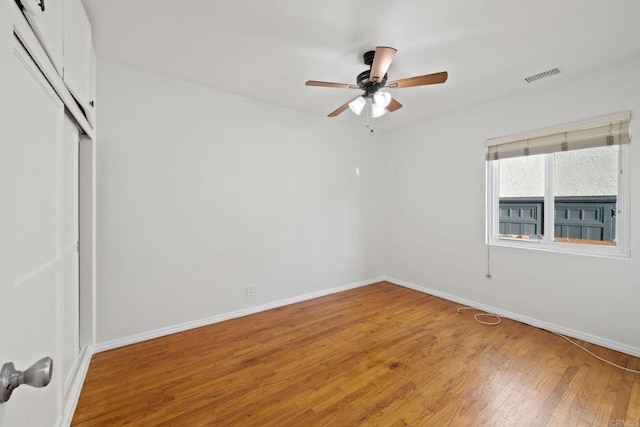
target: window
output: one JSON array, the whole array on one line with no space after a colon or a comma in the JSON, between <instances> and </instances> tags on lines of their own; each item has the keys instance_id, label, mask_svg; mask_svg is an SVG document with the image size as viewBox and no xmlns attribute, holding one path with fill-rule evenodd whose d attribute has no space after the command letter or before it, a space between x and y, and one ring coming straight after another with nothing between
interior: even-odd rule
<instances>
[{"instance_id":1,"label":"window","mask_svg":"<svg viewBox=\"0 0 640 427\"><path fill-rule=\"evenodd\" d=\"M492 139L487 141L487 244L607 256L629 256L629 172L629 133L630 111L513 136Z\"/></svg>"}]
</instances>

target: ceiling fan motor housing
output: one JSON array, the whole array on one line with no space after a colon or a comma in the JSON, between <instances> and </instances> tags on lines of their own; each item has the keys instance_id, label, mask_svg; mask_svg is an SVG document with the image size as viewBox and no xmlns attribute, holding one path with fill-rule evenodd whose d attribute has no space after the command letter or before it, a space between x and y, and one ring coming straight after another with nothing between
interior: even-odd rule
<instances>
[{"instance_id":1,"label":"ceiling fan motor housing","mask_svg":"<svg viewBox=\"0 0 640 427\"><path fill-rule=\"evenodd\" d=\"M375 51L373 50L369 51L368 51L363 54L363 60L365 64L365 65L372 66L375 54Z\"/></svg>"},{"instance_id":2,"label":"ceiling fan motor housing","mask_svg":"<svg viewBox=\"0 0 640 427\"><path fill-rule=\"evenodd\" d=\"M374 94L378 89L386 84L387 80L387 73L382 80L382 81L377 83L370 80L370 74L371 70L365 70L357 76L357 79L356 79L358 87L359 87L366 92L364 96L369 96Z\"/></svg>"},{"instance_id":3,"label":"ceiling fan motor housing","mask_svg":"<svg viewBox=\"0 0 640 427\"><path fill-rule=\"evenodd\" d=\"M371 97L378 89L386 84L387 80L387 74L384 75L382 81L378 82L374 82L370 80L371 67L358 75L356 80L358 87L365 91L364 97ZM372 66L376 52L373 50L363 53L363 59L364 63L370 67Z\"/></svg>"}]
</instances>

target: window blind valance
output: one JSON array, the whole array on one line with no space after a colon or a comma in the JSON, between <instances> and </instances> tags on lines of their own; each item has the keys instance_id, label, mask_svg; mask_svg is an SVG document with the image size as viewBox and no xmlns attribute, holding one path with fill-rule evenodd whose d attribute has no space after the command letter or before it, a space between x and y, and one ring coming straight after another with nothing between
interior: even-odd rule
<instances>
[{"instance_id":1,"label":"window blind valance","mask_svg":"<svg viewBox=\"0 0 640 427\"><path fill-rule=\"evenodd\" d=\"M501 159L582 149L630 143L630 126L631 112L627 111L583 121L553 127L511 136L491 139L487 141L486 157L488 161Z\"/></svg>"}]
</instances>

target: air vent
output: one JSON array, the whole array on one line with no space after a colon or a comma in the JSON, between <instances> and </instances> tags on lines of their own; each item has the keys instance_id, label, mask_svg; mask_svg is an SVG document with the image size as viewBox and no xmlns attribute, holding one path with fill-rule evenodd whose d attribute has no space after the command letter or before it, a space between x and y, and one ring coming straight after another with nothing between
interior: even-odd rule
<instances>
[{"instance_id":1,"label":"air vent","mask_svg":"<svg viewBox=\"0 0 640 427\"><path fill-rule=\"evenodd\" d=\"M554 68L549 70L524 78L525 82L529 83L555 75L560 73L562 71L558 68Z\"/></svg>"}]
</instances>

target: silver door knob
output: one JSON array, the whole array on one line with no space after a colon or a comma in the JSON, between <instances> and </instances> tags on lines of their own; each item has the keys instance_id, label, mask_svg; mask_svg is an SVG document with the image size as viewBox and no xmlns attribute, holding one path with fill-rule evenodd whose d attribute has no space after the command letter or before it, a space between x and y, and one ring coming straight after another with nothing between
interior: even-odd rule
<instances>
[{"instance_id":1,"label":"silver door knob","mask_svg":"<svg viewBox=\"0 0 640 427\"><path fill-rule=\"evenodd\" d=\"M44 387L48 385L51 379L53 371L53 359L50 357L45 357L36 362L25 371L20 371L16 370L13 363L5 363L0 371L0 404L8 401L13 391L20 385L25 384L35 387Z\"/></svg>"}]
</instances>

